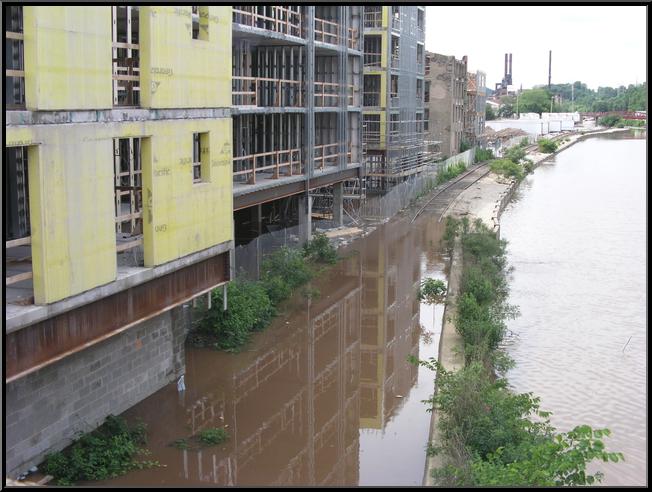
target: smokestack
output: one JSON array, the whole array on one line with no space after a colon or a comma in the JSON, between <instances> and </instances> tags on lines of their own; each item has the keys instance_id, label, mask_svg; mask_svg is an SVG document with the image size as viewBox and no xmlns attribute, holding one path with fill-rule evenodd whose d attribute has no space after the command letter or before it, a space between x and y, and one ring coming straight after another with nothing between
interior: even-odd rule
<instances>
[{"instance_id":1,"label":"smokestack","mask_svg":"<svg viewBox=\"0 0 652 492\"><path fill-rule=\"evenodd\" d=\"M505 53L505 61L504 74L506 80L508 73L508 55L509 54Z\"/></svg>"},{"instance_id":2,"label":"smokestack","mask_svg":"<svg viewBox=\"0 0 652 492\"><path fill-rule=\"evenodd\" d=\"M550 89L551 83L551 60L552 52L550 49L549 54L549 68L548 85L548 89Z\"/></svg>"},{"instance_id":3,"label":"smokestack","mask_svg":"<svg viewBox=\"0 0 652 492\"><path fill-rule=\"evenodd\" d=\"M512 83L512 55L510 52L509 57L509 70L508 81L508 85L511 85Z\"/></svg>"}]
</instances>

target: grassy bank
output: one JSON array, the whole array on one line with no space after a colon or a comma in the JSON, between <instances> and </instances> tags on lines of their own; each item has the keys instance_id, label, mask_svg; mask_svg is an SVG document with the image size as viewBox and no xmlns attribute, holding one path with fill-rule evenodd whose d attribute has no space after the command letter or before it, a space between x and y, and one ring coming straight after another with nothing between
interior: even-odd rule
<instances>
[{"instance_id":1,"label":"grassy bank","mask_svg":"<svg viewBox=\"0 0 652 492\"><path fill-rule=\"evenodd\" d=\"M197 347L208 347L233 352L239 351L250 339L253 333L267 327L277 313L279 305L318 274L326 266L336 263L338 258L337 252L323 233L318 233L300 249L281 248L266 258L262 264L260 281L235 280L229 283L227 290L228 310L223 310L223 293L221 289L216 289L211 293L212 301L210 309L201 308L196 312L203 313L197 327L188 336L188 342ZM303 294L308 297L317 296L318 292L313 289L304 289Z\"/></svg>"},{"instance_id":2,"label":"grassy bank","mask_svg":"<svg viewBox=\"0 0 652 492\"><path fill-rule=\"evenodd\" d=\"M618 462L623 454L606 452L602 438L609 435L609 429L594 429L585 425L577 426L571 432L559 433L550 423L550 414L539 409L539 399L530 393L516 394L509 390L505 374L514 363L501 347L507 330L506 321L518 314L517 309L507 303L509 269L506 259L506 242L500 240L480 221L470 224L467 220L459 221L448 218L444 239L450 250L457 239L461 245L463 261L460 286L456 307L455 326L463 341L464 367L456 372L446 371L439 362L432 358L428 361L411 361L437 371L437 393L429 402L437 411L439 418L438 430L440 435L439 447L427 450L431 454L441 454L444 465L430 472L438 485L459 486L543 486L584 485L599 482L602 477L601 472L591 475L586 473L586 465L595 459Z\"/></svg>"}]
</instances>

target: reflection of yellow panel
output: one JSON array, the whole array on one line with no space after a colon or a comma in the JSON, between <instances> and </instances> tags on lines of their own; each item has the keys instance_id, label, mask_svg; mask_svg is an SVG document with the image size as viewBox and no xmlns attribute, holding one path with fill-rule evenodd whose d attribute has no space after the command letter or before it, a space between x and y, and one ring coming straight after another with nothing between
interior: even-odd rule
<instances>
[{"instance_id":1,"label":"reflection of yellow panel","mask_svg":"<svg viewBox=\"0 0 652 492\"><path fill-rule=\"evenodd\" d=\"M200 8L200 39L192 39L191 6L141 6L140 10L141 88L141 103L142 107L166 108L229 107L231 102L231 6L210 6L206 8ZM203 30L207 25L208 31Z\"/></svg>"},{"instance_id":2,"label":"reflection of yellow panel","mask_svg":"<svg viewBox=\"0 0 652 492\"><path fill-rule=\"evenodd\" d=\"M37 304L54 302L115 280L116 276L116 253L113 166L113 138L143 137L143 237L146 266L157 265L233 239L232 221L231 118L67 125L6 126L6 146L28 145L30 209L35 300ZM192 184L192 132L209 132L210 167L206 183Z\"/></svg>"},{"instance_id":3,"label":"reflection of yellow panel","mask_svg":"<svg viewBox=\"0 0 652 492\"><path fill-rule=\"evenodd\" d=\"M23 10L24 26L24 49L26 108L32 110L79 109L92 109L111 108L112 101L111 6L25 6Z\"/></svg>"}]
</instances>

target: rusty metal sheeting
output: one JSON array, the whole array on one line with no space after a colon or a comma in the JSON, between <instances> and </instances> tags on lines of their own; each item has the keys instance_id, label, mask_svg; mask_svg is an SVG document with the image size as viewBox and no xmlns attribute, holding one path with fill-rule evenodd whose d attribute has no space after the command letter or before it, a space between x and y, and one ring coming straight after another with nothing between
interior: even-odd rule
<instances>
[{"instance_id":1,"label":"rusty metal sheeting","mask_svg":"<svg viewBox=\"0 0 652 492\"><path fill-rule=\"evenodd\" d=\"M131 326L153 317L182 303L224 282L229 280L229 253L227 252L110 296L6 335L5 339L6 369L6 383L37 369L105 339Z\"/></svg>"}]
</instances>

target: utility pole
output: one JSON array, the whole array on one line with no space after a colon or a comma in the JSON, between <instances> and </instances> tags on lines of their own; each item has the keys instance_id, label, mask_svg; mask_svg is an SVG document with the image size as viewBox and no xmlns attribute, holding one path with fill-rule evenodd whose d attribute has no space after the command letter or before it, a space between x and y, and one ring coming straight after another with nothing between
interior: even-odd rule
<instances>
[{"instance_id":1,"label":"utility pole","mask_svg":"<svg viewBox=\"0 0 652 492\"><path fill-rule=\"evenodd\" d=\"M574 82L572 85L572 112L574 112Z\"/></svg>"},{"instance_id":2,"label":"utility pole","mask_svg":"<svg viewBox=\"0 0 652 492\"><path fill-rule=\"evenodd\" d=\"M552 113L553 105L554 96L551 97L550 113Z\"/></svg>"}]
</instances>

